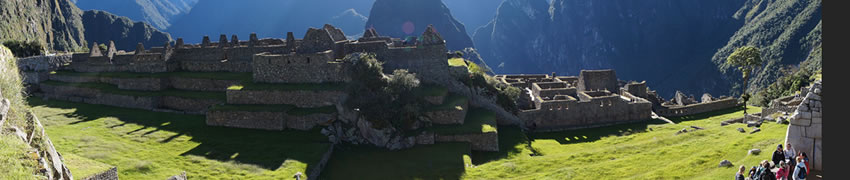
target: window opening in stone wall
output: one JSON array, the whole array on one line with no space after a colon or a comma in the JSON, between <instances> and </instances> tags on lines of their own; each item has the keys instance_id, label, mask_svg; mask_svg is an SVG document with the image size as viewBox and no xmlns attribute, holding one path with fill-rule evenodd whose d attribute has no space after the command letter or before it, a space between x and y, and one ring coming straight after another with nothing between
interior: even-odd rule
<instances>
[{"instance_id":1,"label":"window opening in stone wall","mask_svg":"<svg viewBox=\"0 0 850 180\"><path fill-rule=\"evenodd\" d=\"M305 59L308 60L305 62L310 63L310 58L309 57Z\"/></svg>"}]
</instances>

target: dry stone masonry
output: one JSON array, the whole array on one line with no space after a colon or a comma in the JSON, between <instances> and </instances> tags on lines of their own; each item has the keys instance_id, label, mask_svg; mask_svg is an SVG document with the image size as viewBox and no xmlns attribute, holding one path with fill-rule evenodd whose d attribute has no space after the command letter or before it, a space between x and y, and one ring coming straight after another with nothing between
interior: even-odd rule
<instances>
[{"instance_id":1,"label":"dry stone masonry","mask_svg":"<svg viewBox=\"0 0 850 180\"><path fill-rule=\"evenodd\" d=\"M794 149L800 152L805 152L808 156L810 161L809 165L812 170L822 170L823 149L822 148L822 131L823 125L822 121L823 117L822 110L822 81L815 81L809 88L803 90L798 96L802 98L799 104L793 112L790 119L790 123L786 135L785 144L791 143Z\"/></svg>"}]
</instances>

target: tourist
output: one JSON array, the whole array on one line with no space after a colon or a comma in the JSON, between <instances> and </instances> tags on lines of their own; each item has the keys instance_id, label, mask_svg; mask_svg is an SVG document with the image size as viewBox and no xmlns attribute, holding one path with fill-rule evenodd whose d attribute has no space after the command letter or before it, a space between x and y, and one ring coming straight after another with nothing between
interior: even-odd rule
<instances>
[{"instance_id":1,"label":"tourist","mask_svg":"<svg viewBox=\"0 0 850 180\"><path fill-rule=\"evenodd\" d=\"M796 166L795 155L796 155L796 151L791 144L792 143L787 143L785 149L786 162L788 165L788 172L793 172ZM788 179L792 179L791 177L791 173L788 173Z\"/></svg>"},{"instance_id":2,"label":"tourist","mask_svg":"<svg viewBox=\"0 0 850 180\"><path fill-rule=\"evenodd\" d=\"M778 165L776 166L779 168L776 174L776 179L779 180L787 180L788 178L788 165L784 162L786 161L780 161Z\"/></svg>"},{"instance_id":3,"label":"tourist","mask_svg":"<svg viewBox=\"0 0 850 180\"><path fill-rule=\"evenodd\" d=\"M811 167L809 163L809 159L806 154L805 152L801 152L802 162L804 162L804 164L806 168L806 173L807 175L810 171L809 172L809 167Z\"/></svg>"},{"instance_id":4,"label":"tourist","mask_svg":"<svg viewBox=\"0 0 850 180\"><path fill-rule=\"evenodd\" d=\"M794 171L792 176L793 178L793 180L804 180L808 175L808 169L804 162L802 164L803 158L799 156L796 158L797 165Z\"/></svg>"},{"instance_id":5,"label":"tourist","mask_svg":"<svg viewBox=\"0 0 850 180\"><path fill-rule=\"evenodd\" d=\"M770 167L770 162L766 160L763 160L760 165L761 165L757 173L756 179L754 180L771 180L775 178L775 176Z\"/></svg>"},{"instance_id":6,"label":"tourist","mask_svg":"<svg viewBox=\"0 0 850 180\"><path fill-rule=\"evenodd\" d=\"M743 165L741 165L735 176L735 180L746 180L746 179L744 174L746 170L746 167Z\"/></svg>"},{"instance_id":7,"label":"tourist","mask_svg":"<svg viewBox=\"0 0 850 180\"><path fill-rule=\"evenodd\" d=\"M748 178L746 178L751 180L755 178L757 176L755 176L757 168L758 167L754 166L750 169L748 176Z\"/></svg>"},{"instance_id":8,"label":"tourist","mask_svg":"<svg viewBox=\"0 0 850 180\"><path fill-rule=\"evenodd\" d=\"M779 162L783 161L785 159L785 155L781 144L779 144L773 154L772 159L773 165L775 166L779 164Z\"/></svg>"}]
</instances>

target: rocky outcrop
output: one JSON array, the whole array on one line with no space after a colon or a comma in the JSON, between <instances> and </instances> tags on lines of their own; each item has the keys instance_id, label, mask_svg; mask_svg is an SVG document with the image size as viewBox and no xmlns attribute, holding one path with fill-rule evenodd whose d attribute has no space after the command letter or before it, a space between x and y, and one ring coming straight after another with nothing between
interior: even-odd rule
<instances>
[{"instance_id":1,"label":"rocky outcrop","mask_svg":"<svg viewBox=\"0 0 850 180\"><path fill-rule=\"evenodd\" d=\"M37 0L21 0L7 1L0 1L0 32L0 39L5 40L9 39L13 40L34 41L38 42L48 49L60 51L70 51L79 50L88 47L85 38L83 23L81 17L82 11L75 6L70 0L57 0L53 1Z\"/></svg>"},{"instance_id":2,"label":"rocky outcrop","mask_svg":"<svg viewBox=\"0 0 850 180\"><path fill-rule=\"evenodd\" d=\"M810 161L811 169L816 170L822 170L822 161L823 157L822 140L823 125L822 121L823 117L822 110L822 81L817 81L799 95L805 94L803 100L791 116L790 121L786 135L785 144L790 143L797 152L805 152L808 156Z\"/></svg>"},{"instance_id":3,"label":"rocky outcrop","mask_svg":"<svg viewBox=\"0 0 850 180\"><path fill-rule=\"evenodd\" d=\"M84 10L104 10L121 16L125 16L135 21L141 21L150 24L158 29L164 30L171 26L171 24L184 15L190 12L192 8L199 0L150 0L128 1L113 1L91 0L74 0L77 6Z\"/></svg>"},{"instance_id":4,"label":"rocky outcrop","mask_svg":"<svg viewBox=\"0 0 850 180\"><path fill-rule=\"evenodd\" d=\"M169 34L158 30L151 25L141 22L134 22L126 17L118 16L105 11L91 10L83 13L81 17L86 31L86 41L90 43L106 43L110 41L114 41L116 49L130 52L137 49L139 43L143 44L145 49L149 49L155 46L162 46L166 43L172 40Z\"/></svg>"},{"instance_id":5,"label":"rocky outcrop","mask_svg":"<svg viewBox=\"0 0 850 180\"><path fill-rule=\"evenodd\" d=\"M383 35L398 38L416 37L422 33L428 25L432 25L446 41L448 50L452 51L457 50L462 50L468 47L474 47L471 39L466 32L466 27L452 16L450 11L441 0L418 0L414 1L396 0L376 0L372 7L368 21L367 20L365 28L374 28Z\"/></svg>"}]
</instances>

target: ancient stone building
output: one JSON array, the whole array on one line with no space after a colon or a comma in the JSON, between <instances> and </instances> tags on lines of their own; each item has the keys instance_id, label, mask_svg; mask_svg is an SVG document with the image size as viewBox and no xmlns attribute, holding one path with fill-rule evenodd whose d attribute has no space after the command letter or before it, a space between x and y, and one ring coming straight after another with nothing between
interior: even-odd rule
<instances>
[{"instance_id":1,"label":"ancient stone building","mask_svg":"<svg viewBox=\"0 0 850 180\"><path fill-rule=\"evenodd\" d=\"M806 153L810 161L809 165L812 170L823 170L822 159L823 161L822 136L823 129L822 100L823 96L822 91L822 81L817 81L803 91L798 95L801 99L792 114L786 135L785 144L791 143L795 150Z\"/></svg>"}]
</instances>

